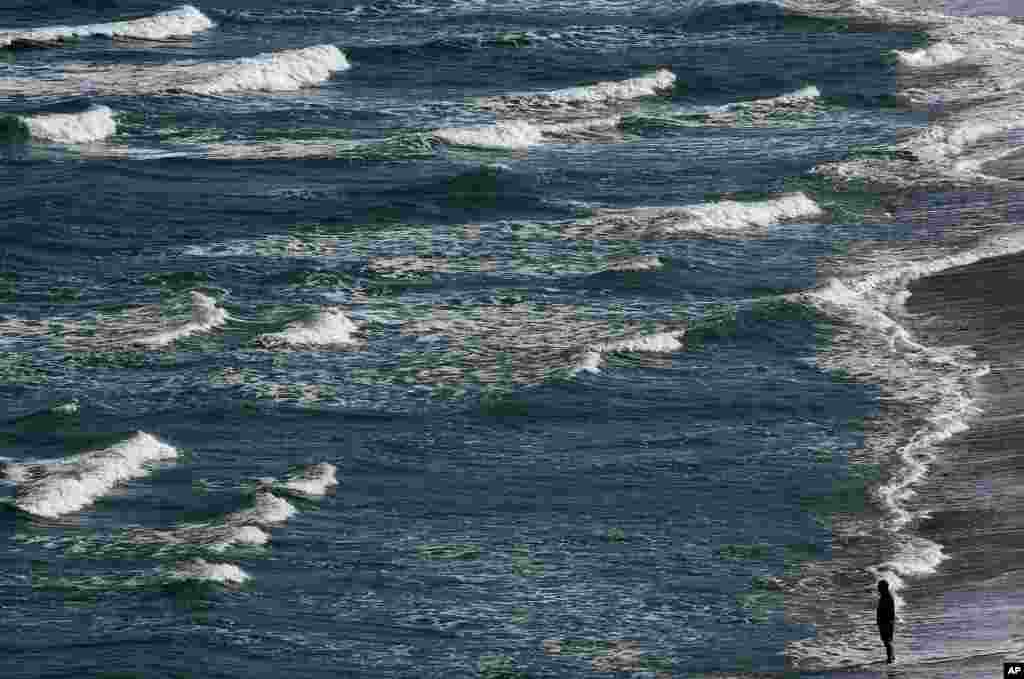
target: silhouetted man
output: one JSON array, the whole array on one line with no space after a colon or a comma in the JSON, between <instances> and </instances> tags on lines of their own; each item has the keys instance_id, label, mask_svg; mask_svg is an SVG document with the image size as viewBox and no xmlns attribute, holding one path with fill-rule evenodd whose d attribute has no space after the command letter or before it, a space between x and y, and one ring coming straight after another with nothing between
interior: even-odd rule
<instances>
[{"instance_id":1,"label":"silhouetted man","mask_svg":"<svg viewBox=\"0 0 1024 679\"><path fill-rule=\"evenodd\" d=\"M880 635L887 651L887 663L893 663L894 657L892 643L894 634L895 614L895 607L894 600L889 590L887 581L883 580L878 583L879 599L876 617Z\"/></svg>"}]
</instances>

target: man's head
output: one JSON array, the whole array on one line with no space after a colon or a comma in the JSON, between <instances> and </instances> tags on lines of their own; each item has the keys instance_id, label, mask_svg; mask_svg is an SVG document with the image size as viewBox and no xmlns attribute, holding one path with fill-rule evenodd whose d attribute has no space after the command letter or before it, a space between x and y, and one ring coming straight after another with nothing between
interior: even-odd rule
<instances>
[{"instance_id":1,"label":"man's head","mask_svg":"<svg viewBox=\"0 0 1024 679\"><path fill-rule=\"evenodd\" d=\"M888 582L884 580L878 581L878 591L883 594L888 593Z\"/></svg>"}]
</instances>

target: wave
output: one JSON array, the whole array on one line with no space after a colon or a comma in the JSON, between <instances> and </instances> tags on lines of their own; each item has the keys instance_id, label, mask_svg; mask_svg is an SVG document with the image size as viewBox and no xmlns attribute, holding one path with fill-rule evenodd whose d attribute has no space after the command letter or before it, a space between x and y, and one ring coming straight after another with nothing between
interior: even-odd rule
<instances>
[{"instance_id":1,"label":"wave","mask_svg":"<svg viewBox=\"0 0 1024 679\"><path fill-rule=\"evenodd\" d=\"M329 487L337 484L336 467L328 463L316 463L297 470L281 481L271 478L259 479L250 506L209 522L181 524L169 529L133 529L126 532L126 540L135 545L147 545L157 548L157 554L198 549L221 552L236 546L263 546L271 539L265 529L282 524L298 513L298 509L289 501L274 494L280 492L311 498L323 496Z\"/></svg>"},{"instance_id":2,"label":"wave","mask_svg":"<svg viewBox=\"0 0 1024 679\"><path fill-rule=\"evenodd\" d=\"M900 64L909 68L932 68L957 62L965 58L965 53L948 42L942 41L922 49L910 51L894 50L895 56Z\"/></svg>"},{"instance_id":3,"label":"wave","mask_svg":"<svg viewBox=\"0 0 1024 679\"><path fill-rule=\"evenodd\" d=\"M589 107L605 107L639 98L666 93L674 87L676 76L670 70L663 68L652 73L635 78L619 81L606 81L587 86L581 86L533 94L501 95L477 99L474 103L480 108L502 112L547 110L556 109L568 110Z\"/></svg>"},{"instance_id":4,"label":"wave","mask_svg":"<svg viewBox=\"0 0 1024 679\"><path fill-rule=\"evenodd\" d=\"M40 516L53 518L79 510L107 492L120 482L144 476L148 473L147 465L152 462L175 459L178 451L147 433L140 431L127 440L102 450L88 452L63 460L32 463L12 463L5 466L6 476L17 483L15 506L23 511Z\"/></svg>"},{"instance_id":5,"label":"wave","mask_svg":"<svg viewBox=\"0 0 1024 679\"><path fill-rule=\"evenodd\" d=\"M553 304L535 305L525 301L509 304L483 305L467 311L460 308L438 309L430 319L406 322L401 325L401 334L419 337L446 337L448 349L444 354L432 353L410 368L418 383L462 387L474 383L484 387L508 388L514 385L536 385L561 376L573 376L582 370L597 369L604 353L620 351L641 352L660 352L675 351L681 347L677 339L687 331L684 320L646 321L590 317L586 308L569 305Z\"/></svg>"},{"instance_id":6,"label":"wave","mask_svg":"<svg viewBox=\"0 0 1024 679\"><path fill-rule=\"evenodd\" d=\"M257 343L267 348L289 347L293 348L314 347L338 347L355 345L358 341L354 334L360 329L341 309L327 308L316 313L312 318L290 324L281 332L261 335L256 339Z\"/></svg>"},{"instance_id":7,"label":"wave","mask_svg":"<svg viewBox=\"0 0 1024 679\"><path fill-rule=\"evenodd\" d=\"M916 84L920 79L912 71L965 61L978 71L969 77L937 77L933 74L925 79L926 89L906 86L897 95L912 107L939 113L925 130L893 146L893 158L873 160L857 159L819 166L814 171L841 183L859 181L901 189L932 184L995 184L1005 180L983 173L983 165L1016 151L1015 131L1024 125L1024 97L1019 92L1019 74L1024 65L1024 26L1010 21L1007 17L956 17L928 14L917 18L934 43L923 50L897 53L897 58L908 72L898 82L904 85ZM916 13L897 14L896 19L910 20Z\"/></svg>"},{"instance_id":8,"label":"wave","mask_svg":"<svg viewBox=\"0 0 1024 679\"><path fill-rule=\"evenodd\" d=\"M597 209L594 216L569 223L562 228L563 235L574 238L601 239L640 239L667 238L698 234L722 234L744 232L790 220L820 217L825 213L813 200L803 193L795 193L764 201L748 202L726 201L679 207L643 207L624 209Z\"/></svg>"},{"instance_id":9,"label":"wave","mask_svg":"<svg viewBox=\"0 0 1024 679\"><path fill-rule=\"evenodd\" d=\"M28 128L30 134L33 138L61 143L72 144L86 143L103 140L116 134L117 128L113 113L109 107L96 105L81 113L71 114L45 114L23 117L22 120Z\"/></svg>"},{"instance_id":10,"label":"wave","mask_svg":"<svg viewBox=\"0 0 1024 679\"><path fill-rule=\"evenodd\" d=\"M685 334L687 329L683 328L654 334L639 334L631 337L587 345L582 357L572 371L573 375L583 372L598 373L605 354L618 352L641 353L668 353L680 350L684 346L680 340Z\"/></svg>"},{"instance_id":11,"label":"wave","mask_svg":"<svg viewBox=\"0 0 1024 679\"><path fill-rule=\"evenodd\" d=\"M185 38L213 27L213 22L195 7L190 5L183 5L177 8L146 17L127 21L76 26L54 26L15 31L0 31L0 48L41 47L57 45L70 39L90 37L103 37L157 41Z\"/></svg>"},{"instance_id":12,"label":"wave","mask_svg":"<svg viewBox=\"0 0 1024 679\"><path fill-rule=\"evenodd\" d=\"M499 121L493 125L474 127L446 128L435 130L432 134L435 139L450 145L486 148L521 149L552 141L566 141L601 138L606 139L614 138L622 120L618 115L610 117L555 123L536 123L524 120Z\"/></svg>"},{"instance_id":13,"label":"wave","mask_svg":"<svg viewBox=\"0 0 1024 679\"><path fill-rule=\"evenodd\" d=\"M988 373L988 366L977 361L974 352L965 347L924 346L901 322L911 281L986 259L1024 252L1024 229L986 237L973 246L937 257L928 249L912 260L906 256L877 266L875 271L845 278L834 277L813 290L789 296L794 300L812 305L843 323L834 327L831 350L818 352L815 360L819 369L840 370L880 386L882 400L899 403L908 410L916 428L901 440L886 436L869 436L864 448L880 460L888 460L894 454L898 466L884 485L876 489L876 498L886 513L884 528L897 550L891 558L866 568L874 577L888 579L899 609L906 605L901 593L907 587L906 578L933 575L948 557L939 543L909 533L907 529L929 512L910 508L918 486L926 480L943 444L969 428L969 420L980 412L973 402L977 379ZM816 643L805 639L793 648L804 660L826 661L820 648L831 648L837 640L820 638ZM860 652L851 647L850 659Z\"/></svg>"},{"instance_id":14,"label":"wave","mask_svg":"<svg viewBox=\"0 0 1024 679\"><path fill-rule=\"evenodd\" d=\"M429 134L411 133L382 139L343 141L332 143L235 143L213 144L202 147L196 152L203 157L213 160L285 160L308 159L387 160L402 160L431 157L435 152L435 141Z\"/></svg>"},{"instance_id":15,"label":"wave","mask_svg":"<svg viewBox=\"0 0 1024 679\"><path fill-rule=\"evenodd\" d=\"M619 257L611 257L603 270L620 272L627 271L647 271L661 269L664 265L660 257L653 256Z\"/></svg>"},{"instance_id":16,"label":"wave","mask_svg":"<svg viewBox=\"0 0 1024 679\"><path fill-rule=\"evenodd\" d=\"M766 108L789 107L796 105L803 105L809 102L813 102L821 97L821 91L814 85L809 85L798 90L774 97L730 104L728 108Z\"/></svg>"},{"instance_id":17,"label":"wave","mask_svg":"<svg viewBox=\"0 0 1024 679\"><path fill-rule=\"evenodd\" d=\"M134 337L128 341L132 344L140 345L152 348L162 347L170 344L179 339L193 334L205 332L224 325L228 317L227 313L216 304L216 300L196 291L190 292L192 305L191 312L191 320L165 329L155 334L148 334Z\"/></svg>"},{"instance_id":18,"label":"wave","mask_svg":"<svg viewBox=\"0 0 1024 679\"><path fill-rule=\"evenodd\" d=\"M278 487L290 492L306 496L323 496L329 487L337 485L338 481L336 475L337 468L333 465L328 463L317 463L306 467L291 474Z\"/></svg>"},{"instance_id":19,"label":"wave","mask_svg":"<svg viewBox=\"0 0 1024 679\"><path fill-rule=\"evenodd\" d=\"M208 562L203 559L195 559L179 563L166 572L166 577L171 580L190 580L223 584L241 584L251 579L249 575L239 567L233 564Z\"/></svg>"},{"instance_id":20,"label":"wave","mask_svg":"<svg viewBox=\"0 0 1024 679\"><path fill-rule=\"evenodd\" d=\"M333 45L320 45L301 49L262 54L238 60L222 72L212 77L202 77L193 82L174 88L180 91L195 94L215 94L234 91L288 91L318 84L328 79L333 72L350 69L350 65L342 51Z\"/></svg>"},{"instance_id":21,"label":"wave","mask_svg":"<svg viewBox=\"0 0 1024 679\"><path fill-rule=\"evenodd\" d=\"M252 57L216 62L181 62L158 65L126 65L68 64L54 79L0 78L0 96L48 96L178 94L209 95L236 92L266 92L291 91L323 83L335 72L349 69L350 65L343 52L334 45L319 45L310 47L262 54Z\"/></svg>"},{"instance_id":22,"label":"wave","mask_svg":"<svg viewBox=\"0 0 1024 679\"><path fill-rule=\"evenodd\" d=\"M99 315L94 320L75 320L62 317L33 321L14 319L0 321L0 335L23 338L32 337L57 337L65 348L76 351L122 351L128 348L161 348L190 335L209 331L224 325L230 316L217 305L216 300L200 292L190 291L190 320L167 324L161 306L147 305L111 316Z\"/></svg>"}]
</instances>

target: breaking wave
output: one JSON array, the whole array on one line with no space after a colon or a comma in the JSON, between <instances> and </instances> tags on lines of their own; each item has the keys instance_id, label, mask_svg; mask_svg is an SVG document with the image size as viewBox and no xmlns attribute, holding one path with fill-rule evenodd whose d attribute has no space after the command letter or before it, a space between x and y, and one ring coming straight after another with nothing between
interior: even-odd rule
<instances>
[{"instance_id":1,"label":"breaking wave","mask_svg":"<svg viewBox=\"0 0 1024 679\"><path fill-rule=\"evenodd\" d=\"M762 228L788 220L819 217L825 213L812 199L802 193L795 193L764 201L750 202L725 201L681 207L643 207L624 209L597 209L595 216L575 221L563 227L563 235L573 238L652 239L710 233L718 234L742 232L757 228Z\"/></svg>"},{"instance_id":2,"label":"breaking wave","mask_svg":"<svg viewBox=\"0 0 1024 679\"><path fill-rule=\"evenodd\" d=\"M55 26L16 31L0 31L0 47L40 47L57 45L69 39L92 37L103 37L157 41L185 38L213 27L213 22L195 7L190 5L183 6L147 17L126 21L76 26Z\"/></svg>"},{"instance_id":3,"label":"breaking wave","mask_svg":"<svg viewBox=\"0 0 1024 679\"><path fill-rule=\"evenodd\" d=\"M900 64L910 68L932 68L945 65L959 61L965 58L965 53L948 42L942 41L923 49L908 51L895 50L895 54Z\"/></svg>"},{"instance_id":4,"label":"breaking wave","mask_svg":"<svg viewBox=\"0 0 1024 679\"><path fill-rule=\"evenodd\" d=\"M341 309L327 308L316 313L312 318L291 323L281 332L264 334L257 338L256 343L268 348L293 347L291 348L314 347L350 346L358 342L355 334L360 328Z\"/></svg>"},{"instance_id":5,"label":"breaking wave","mask_svg":"<svg viewBox=\"0 0 1024 679\"><path fill-rule=\"evenodd\" d=\"M683 328L654 334L638 335L622 339L592 344L587 346L580 361L572 370L573 375L584 371L594 373L600 372L600 366L604 359L604 354L617 352L644 353L669 353L680 350L684 346L680 340L687 331Z\"/></svg>"},{"instance_id":6,"label":"breaking wave","mask_svg":"<svg viewBox=\"0 0 1024 679\"><path fill-rule=\"evenodd\" d=\"M46 114L27 116L22 119L28 128L31 136L37 139L69 144L87 143L102 140L115 135L117 128L112 109L105 106L92 106L85 112L73 114Z\"/></svg>"},{"instance_id":7,"label":"breaking wave","mask_svg":"<svg viewBox=\"0 0 1024 679\"><path fill-rule=\"evenodd\" d=\"M214 563L208 562L203 559L196 559L179 563L167 571L166 576L172 580L191 580L224 584L241 584L250 580L250 576L237 565L226 563Z\"/></svg>"},{"instance_id":8,"label":"breaking wave","mask_svg":"<svg viewBox=\"0 0 1024 679\"><path fill-rule=\"evenodd\" d=\"M635 99L665 93L674 87L676 76L669 70L664 68L643 76L620 81L608 81L586 86L581 86L532 94L502 95L477 99L475 103L478 107L499 112L530 111L559 109L568 110L590 107L605 107Z\"/></svg>"},{"instance_id":9,"label":"breaking wave","mask_svg":"<svg viewBox=\"0 0 1024 679\"><path fill-rule=\"evenodd\" d=\"M445 128L436 130L431 134L438 140L449 145L487 148L522 149L547 142L615 138L622 119L617 116L610 117L566 122L541 124L523 120L500 121L492 125L476 127Z\"/></svg>"},{"instance_id":10,"label":"breaking wave","mask_svg":"<svg viewBox=\"0 0 1024 679\"><path fill-rule=\"evenodd\" d=\"M145 432L138 432L129 439L105 449L85 453L62 460L33 463L12 463L5 466L6 477L17 483L15 506L23 511L39 516L54 518L79 510L107 492L120 482L144 476L148 473L148 464L152 462L175 459L178 451Z\"/></svg>"},{"instance_id":11,"label":"breaking wave","mask_svg":"<svg viewBox=\"0 0 1024 679\"><path fill-rule=\"evenodd\" d=\"M278 487L286 491L306 496L323 496L329 487L337 485L336 467L329 463L317 463L306 467L289 475Z\"/></svg>"},{"instance_id":12,"label":"breaking wave","mask_svg":"<svg viewBox=\"0 0 1024 679\"><path fill-rule=\"evenodd\" d=\"M334 45L320 45L311 47L261 54L253 57L217 62L183 62L160 65L119 65L69 64L54 79L0 78L0 95L17 96L137 95L144 94L181 94L210 95L235 92L262 92L291 91L319 84L329 79L333 72L349 69L350 65L343 52Z\"/></svg>"},{"instance_id":13,"label":"breaking wave","mask_svg":"<svg viewBox=\"0 0 1024 679\"><path fill-rule=\"evenodd\" d=\"M148 334L135 337L130 340L130 343L154 348L166 346L181 338L194 334L205 332L224 325L228 317L226 312L216 305L216 300L193 290L190 294L192 303L191 320L180 324L174 325L155 334Z\"/></svg>"},{"instance_id":14,"label":"breaking wave","mask_svg":"<svg viewBox=\"0 0 1024 679\"><path fill-rule=\"evenodd\" d=\"M157 555L200 549L216 552L223 552L232 547L251 547L266 545L270 539L267 529L284 523L298 512L297 508L287 500L273 493L282 492L313 499L324 495L329 487L337 485L336 467L328 463L316 463L298 469L281 481L271 478L259 479L251 506L225 515L213 521L181 524L169 529L131 529L124 534L127 541L135 545L145 545L156 548Z\"/></svg>"},{"instance_id":15,"label":"breaking wave","mask_svg":"<svg viewBox=\"0 0 1024 679\"><path fill-rule=\"evenodd\" d=\"M646 321L589 317L586 308L569 305L517 303L477 307L469 314L460 309L439 309L428 319L403 323L401 333L418 337L447 337L449 350L443 355L433 354L420 365L414 366L414 376L419 383L458 386L474 383L484 386L537 385L560 374L575 375L581 370L596 370L604 353L621 351L638 352L669 352L682 348L677 339L685 334L685 320Z\"/></svg>"}]
</instances>

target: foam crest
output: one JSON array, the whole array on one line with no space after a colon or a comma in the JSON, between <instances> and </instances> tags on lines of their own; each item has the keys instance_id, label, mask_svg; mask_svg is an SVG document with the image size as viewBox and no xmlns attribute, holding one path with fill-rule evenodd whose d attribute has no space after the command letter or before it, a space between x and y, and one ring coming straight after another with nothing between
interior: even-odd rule
<instances>
[{"instance_id":1,"label":"foam crest","mask_svg":"<svg viewBox=\"0 0 1024 679\"><path fill-rule=\"evenodd\" d=\"M316 463L288 476L286 480L279 486L286 490L308 496L323 496L329 487L337 485L336 467L328 463Z\"/></svg>"},{"instance_id":2,"label":"foam crest","mask_svg":"<svg viewBox=\"0 0 1024 679\"><path fill-rule=\"evenodd\" d=\"M257 343L268 348L291 347L318 347L349 346L359 342L355 336L359 329L358 324L351 320L340 308L327 308L320 311L310 319L291 323L281 332L264 334L257 338Z\"/></svg>"},{"instance_id":3,"label":"foam crest","mask_svg":"<svg viewBox=\"0 0 1024 679\"><path fill-rule=\"evenodd\" d=\"M318 84L328 79L333 72L350 69L350 65L342 51L333 45L320 45L301 49L262 54L255 57L237 60L212 77L199 77L196 81L178 86L176 90L196 94L214 94L236 91L291 91Z\"/></svg>"},{"instance_id":4,"label":"foam crest","mask_svg":"<svg viewBox=\"0 0 1024 679\"><path fill-rule=\"evenodd\" d=\"M896 557L879 565L867 569L880 579L888 580L898 610L904 606L905 602L900 593L906 586L905 578L925 576L935 573L941 563L951 557L944 554L942 546L924 538L914 536L902 541Z\"/></svg>"},{"instance_id":5,"label":"foam crest","mask_svg":"<svg viewBox=\"0 0 1024 679\"><path fill-rule=\"evenodd\" d=\"M502 95L477 99L476 104L482 108L503 111L541 109L567 109L591 106L609 106L639 98L660 94L671 90L677 78L670 70L662 68L650 74L621 81L606 81L587 86L580 86L540 93L512 95Z\"/></svg>"},{"instance_id":6,"label":"foam crest","mask_svg":"<svg viewBox=\"0 0 1024 679\"><path fill-rule=\"evenodd\" d=\"M92 106L85 112L73 114L46 114L26 117L22 119L27 126L32 137L43 140L69 144L87 143L102 140L114 135L117 129L112 110L106 106Z\"/></svg>"},{"instance_id":7,"label":"foam crest","mask_svg":"<svg viewBox=\"0 0 1024 679\"><path fill-rule=\"evenodd\" d=\"M188 549L201 548L217 552L222 552L233 546L261 546L267 544L271 538L265 529L284 523L299 512L294 505L270 491L277 489L284 490L311 497L323 496L327 487L337 484L334 466L327 463L318 463L305 468L281 482L270 479L262 479L250 506L225 515L217 520L201 523L182 524L169 529L136 529L127 532L128 540L134 544L155 546L159 549Z\"/></svg>"},{"instance_id":8,"label":"foam crest","mask_svg":"<svg viewBox=\"0 0 1024 679\"><path fill-rule=\"evenodd\" d=\"M434 138L443 143L458 146L509 149L522 149L548 142L606 138L620 126L621 118L617 116L611 117L543 124L522 120L499 121L493 125L472 127L446 128L435 130L432 134Z\"/></svg>"},{"instance_id":9,"label":"foam crest","mask_svg":"<svg viewBox=\"0 0 1024 679\"><path fill-rule=\"evenodd\" d=\"M933 184L993 184L1003 180L983 173L982 164L1016 151L1017 144L1010 132L1024 125L1024 98L1020 94L1020 87L1024 82L1024 26L1002 17L947 17L936 15L920 21L934 43L926 49L895 53L904 70L899 82L903 87L899 96L914 107L936 112L933 123L921 133L893 147L893 159L854 160L823 165L815 171L843 182L857 180L903 188ZM914 71L960 62L970 63L971 70L961 77L918 76ZM982 153L976 157L963 157L972 152ZM925 83L927 88L907 86Z\"/></svg>"},{"instance_id":10,"label":"foam crest","mask_svg":"<svg viewBox=\"0 0 1024 679\"><path fill-rule=\"evenodd\" d=\"M673 351L681 346L674 340L685 333L685 321L644 322L624 319L590 318L585 308L568 305L516 303L479 306L469 311L461 308L437 309L429 319L403 323L402 334L433 338L444 337L448 339L446 353L431 353L430 359L414 366L415 379L420 383L442 385L463 385L469 382L484 385L536 385L562 373L575 374L582 370L596 371L602 360L602 352L627 351L651 353Z\"/></svg>"},{"instance_id":11,"label":"foam crest","mask_svg":"<svg viewBox=\"0 0 1024 679\"><path fill-rule=\"evenodd\" d=\"M616 257L610 258L605 268L608 271L647 271L661 269L664 265L660 257L653 256L623 257Z\"/></svg>"},{"instance_id":12,"label":"foam crest","mask_svg":"<svg viewBox=\"0 0 1024 679\"><path fill-rule=\"evenodd\" d=\"M212 95L236 92L260 92L291 91L316 85L327 80L334 72L351 68L344 53L334 45L320 45L311 47L261 54L254 57L215 62L182 62L152 65L108 64L68 64L52 78L44 79L19 78L0 78L0 96L79 96L83 95L130 96L152 94L179 94Z\"/></svg>"},{"instance_id":13,"label":"foam crest","mask_svg":"<svg viewBox=\"0 0 1024 679\"><path fill-rule=\"evenodd\" d=\"M526 148L542 143L543 139L543 132L538 127L524 120L512 120L499 122L493 125L488 126L457 128L446 128L435 130L432 134L439 140L450 145L490 148L517 149Z\"/></svg>"},{"instance_id":14,"label":"foam crest","mask_svg":"<svg viewBox=\"0 0 1024 679\"><path fill-rule=\"evenodd\" d=\"M820 91L815 85L809 85L795 91L775 97L744 102L737 102L730 105L730 108L763 108L786 107L796 105L803 105L809 102L819 99L821 95Z\"/></svg>"},{"instance_id":15,"label":"foam crest","mask_svg":"<svg viewBox=\"0 0 1024 679\"><path fill-rule=\"evenodd\" d=\"M179 563L168 573L168 577L175 580L191 580L224 584L241 584L249 580L250 576L239 567L233 564L208 562L203 559L196 559Z\"/></svg>"},{"instance_id":16,"label":"foam crest","mask_svg":"<svg viewBox=\"0 0 1024 679\"><path fill-rule=\"evenodd\" d=\"M238 525L243 524L266 525L286 522L289 518L295 515L298 510L288 501L269 492L257 492L251 507L230 514L225 518L225 523Z\"/></svg>"},{"instance_id":17,"label":"foam crest","mask_svg":"<svg viewBox=\"0 0 1024 679\"><path fill-rule=\"evenodd\" d=\"M64 26L45 27L19 31L0 31L0 47L44 46L57 44L69 39L89 37L104 37L158 41L180 38L185 38L213 27L213 22L195 7L190 5L183 6L147 17L126 21L76 26L72 27Z\"/></svg>"},{"instance_id":18,"label":"foam crest","mask_svg":"<svg viewBox=\"0 0 1024 679\"><path fill-rule=\"evenodd\" d=\"M947 41L941 41L923 49L909 51L895 50L894 53L899 63L907 68L933 68L957 62L965 58L965 53Z\"/></svg>"},{"instance_id":19,"label":"foam crest","mask_svg":"<svg viewBox=\"0 0 1024 679\"><path fill-rule=\"evenodd\" d=\"M109 491L120 482L148 475L150 463L177 458L177 450L141 430L127 440L102 450L88 452L59 461L7 465L7 476L18 483L15 506L23 511L39 516L53 518L79 510Z\"/></svg>"},{"instance_id":20,"label":"foam crest","mask_svg":"<svg viewBox=\"0 0 1024 679\"><path fill-rule=\"evenodd\" d=\"M803 193L795 193L764 201L749 202L725 201L678 207L644 207L625 209L599 209L593 217L575 221L562 229L565 235L576 238L670 238L674 236L701 233L739 232L762 228L789 220L819 217L824 212L813 200Z\"/></svg>"},{"instance_id":21,"label":"foam crest","mask_svg":"<svg viewBox=\"0 0 1024 679\"><path fill-rule=\"evenodd\" d=\"M621 352L666 353L677 351L684 347L680 340L685 334L685 328L664 332L645 335L637 335L621 339L591 344L586 347L580 359L572 369L572 373L586 372L597 373L606 353Z\"/></svg>"},{"instance_id":22,"label":"foam crest","mask_svg":"<svg viewBox=\"0 0 1024 679\"><path fill-rule=\"evenodd\" d=\"M216 300L199 292L191 291L192 308L190 321L170 327L156 334L136 337L132 343L154 348L168 345L181 338L194 334L209 331L224 324L228 318L227 313L216 304Z\"/></svg>"}]
</instances>

